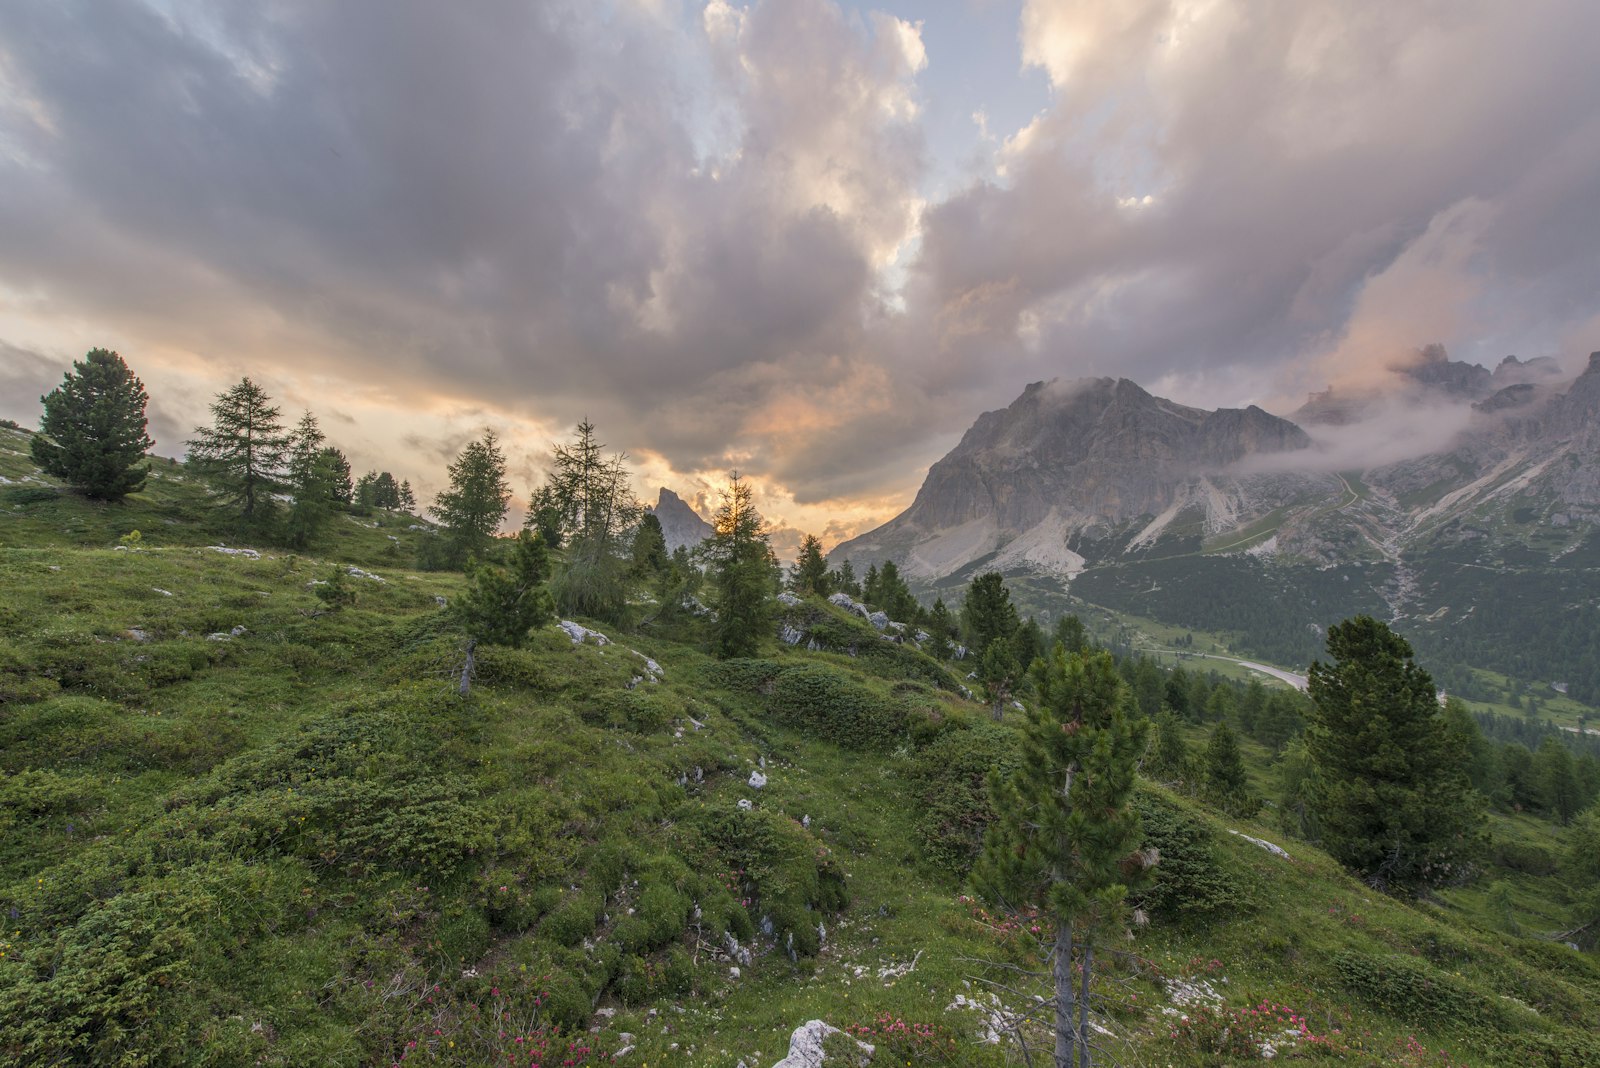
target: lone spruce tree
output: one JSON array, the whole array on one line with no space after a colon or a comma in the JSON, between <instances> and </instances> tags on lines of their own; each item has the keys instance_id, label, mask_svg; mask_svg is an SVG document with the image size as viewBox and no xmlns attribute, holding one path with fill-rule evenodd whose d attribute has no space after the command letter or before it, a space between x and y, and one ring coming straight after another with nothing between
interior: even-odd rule
<instances>
[{"instance_id":1,"label":"lone spruce tree","mask_svg":"<svg viewBox=\"0 0 1600 1068\"><path fill-rule=\"evenodd\" d=\"M1412 893L1459 876L1480 847L1484 801L1470 786L1467 770L1468 755L1446 724L1431 676L1413 661L1411 646L1385 624L1365 615L1330 627L1326 644L1333 663L1314 662L1309 671L1310 709L1305 737L1312 774L1305 787L1324 849L1379 891Z\"/></svg>"},{"instance_id":2,"label":"lone spruce tree","mask_svg":"<svg viewBox=\"0 0 1600 1068\"><path fill-rule=\"evenodd\" d=\"M245 376L240 383L217 395L210 407L214 423L208 427L196 427L195 437L188 442L190 462L213 480L228 501L238 506L245 522L257 521L270 507L270 494L279 488L290 439L279 421L280 409L272 405L265 391Z\"/></svg>"},{"instance_id":3,"label":"lone spruce tree","mask_svg":"<svg viewBox=\"0 0 1600 1068\"><path fill-rule=\"evenodd\" d=\"M463 568L471 557L482 554L488 547L506 512L511 494L506 478L506 462L493 430L486 430L483 438L469 443L455 462L447 466L451 485L437 495L431 510L444 528L441 537L445 546L441 563L448 568Z\"/></svg>"},{"instance_id":4,"label":"lone spruce tree","mask_svg":"<svg viewBox=\"0 0 1600 1068\"><path fill-rule=\"evenodd\" d=\"M1147 722L1138 716L1130 692L1107 652L1068 654L1059 643L1050 655L1035 662L1034 677L1038 701L1024 736L1021 766L1009 781L991 783L998 820L991 827L973 879L980 893L1013 911L1035 905L1055 923L1052 976L1055 993L1055 1068L1085 1068L1092 1064L1088 1016L1095 947L1122 917L1127 892L1143 882L1156 857L1137 849L1141 826L1131 806L1138 760L1144 749Z\"/></svg>"},{"instance_id":5,"label":"lone spruce tree","mask_svg":"<svg viewBox=\"0 0 1600 1068\"><path fill-rule=\"evenodd\" d=\"M719 658L746 657L756 653L761 638L772 626L772 598L776 591L778 567L769 545L767 527L754 505L752 487L734 470L713 521L714 535L704 543L704 553L710 566L716 607L716 651Z\"/></svg>"},{"instance_id":6,"label":"lone spruce tree","mask_svg":"<svg viewBox=\"0 0 1600 1068\"><path fill-rule=\"evenodd\" d=\"M116 352L96 347L64 375L62 384L41 399L44 407L40 434L31 439L32 456L44 471L68 482L88 497L112 502L143 488L148 470L139 463L154 443L147 433L146 406L149 398L142 385Z\"/></svg>"},{"instance_id":7,"label":"lone spruce tree","mask_svg":"<svg viewBox=\"0 0 1600 1068\"><path fill-rule=\"evenodd\" d=\"M524 644L531 630L555 619L555 602L545 585L550 573L548 553L542 540L537 534L521 531L514 544L507 568L468 562L468 586L449 608L450 615L466 634L465 662L458 685L461 697L469 695L476 646L480 643L518 648Z\"/></svg>"}]
</instances>

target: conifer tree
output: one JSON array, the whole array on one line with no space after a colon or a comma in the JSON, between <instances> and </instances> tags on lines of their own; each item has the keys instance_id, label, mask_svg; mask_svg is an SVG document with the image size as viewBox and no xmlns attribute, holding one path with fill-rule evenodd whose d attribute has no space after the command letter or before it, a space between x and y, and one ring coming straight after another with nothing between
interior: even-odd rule
<instances>
[{"instance_id":1,"label":"conifer tree","mask_svg":"<svg viewBox=\"0 0 1600 1068\"><path fill-rule=\"evenodd\" d=\"M288 486L294 498L289 514L287 540L290 547L305 548L331 515L335 501L337 472L330 452L325 446L325 437L312 413L307 410L289 437L286 453L288 464Z\"/></svg>"},{"instance_id":2,"label":"conifer tree","mask_svg":"<svg viewBox=\"0 0 1600 1068\"><path fill-rule=\"evenodd\" d=\"M31 441L32 456L43 470L69 483L88 497L113 502L143 489L148 468L140 465L153 441L148 435L145 410L149 398L141 384L117 353L96 347L74 365L57 388L40 399L44 407L39 433Z\"/></svg>"},{"instance_id":3,"label":"conifer tree","mask_svg":"<svg viewBox=\"0 0 1600 1068\"><path fill-rule=\"evenodd\" d=\"M981 657L979 667L979 679L991 708L992 717L997 723L1003 719L1005 705L1011 698L1021 672L1018 659L1014 650L1014 638L1007 636L1000 636L991 641Z\"/></svg>"},{"instance_id":4,"label":"conifer tree","mask_svg":"<svg viewBox=\"0 0 1600 1068\"><path fill-rule=\"evenodd\" d=\"M1202 759L1203 792L1207 799L1231 816L1247 818L1254 815L1261 803L1251 794L1237 737L1226 721L1215 724Z\"/></svg>"},{"instance_id":5,"label":"conifer tree","mask_svg":"<svg viewBox=\"0 0 1600 1068\"><path fill-rule=\"evenodd\" d=\"M404 480L400 483L399 492L398 507L409 514L414 514L416 509L416 498L408 480Z\"/></svg>"},{"instance_id":6,"label":"conifer tree","mask_svg":"<svg viewBox=\"0 0 1600 1068\"><path fill-rule=\"evenodd\" d=\"M998 638L1014 636L1021 621L1002 577L998 572L990 571L975 578L968 586L962 610L962 622L967 644L972 651L981 657L991 642Z\"/></svg>"},{"instance_id":7,"label":"conifer tree","mask_svg":"<svg viewBox=\"0 0 1600 1068\"><path fill-rule=\"evenodd\" d=\"M469 567L467 588L450 605L450 612L471 640L484 644L520 648L532 629L555 620L555 603L546 587L550 572L548 553L539 536L523 530L514 541L507 568L474 561Z\"/></svg>"},{"instance_id":8,"label":"conifer tree","mask_svg":"<svg viewBox=\"0 0 1600 1068\"><path fill-rule=\"evenodd\" d=\"M539 536L522 530L515 541L507 568L480 563L475 557L467 561L468 585L447 610L467 636L458 690L463 699L469 695L479 643L521 648L532 629L555 618L554 600L545 586L549 573L548 554Z\"/></svg>"},{"instance_id":9,"label":"conifer tree","mask_svg":"<svg viewBox=\"0 0 1600 1068\"><path fill-rule=\"evenodd\" d=\"M442 562L446 567L461 568L473 555L481 555L489 546L506 512L511 494L506 479L506 463L493 430L486 430L483 439L469 443L455 462L447 466L451 486L437 495L431 510L444 528Z\"/></svg>"},{"instance_id":10,"label":"conifer tree","mask_svg":"<svg viewBox=\"0 0 1600 1068\"><path fill-rule=\"evenodd\" d=\"M1060 645L1033 666L1038 705L1029 715L1019 768L1009 781L992 783L997 820L991 826L973 879L981 894L1009 909L1037 906L1055 925L1052 971L1055 994L1055 1066L1061 1068L1091 1065L1089 991L1096 947L1110 936L1124 914L1126 894L1144 881L1155 858L1138 850L1140 823L1131 806L1139 756L1144 751L1147 722L1138 717L1129 690L1107 653L1069 654Z\"/></svg>"},{"instance_id":11,"label":"conifer tree","mask_svg":"<svg viewBox=\"0 0 1600 1068\"><path fill-rule=\"evenodd\" d=\"M335 503L347 506L354 501L354 488L352 480L352 471L348 460L341 450L331 446L324 449L324 453L327 458L331 475L330 494Z\"/></svg>"},{"instance_id":12,"label":"conifer tree","mask_svg":"<svg viewBox=\"0 0 1600 1068\"><path fill-rule=\"evenodd\" d=\"M852 562L847 558L831 574L831 584L834 590L848 594L853 597L859 599L864 594L856 578Z\"/></svg>"},{"instance_id":13,"label":"conifer tree","mask_svg":"<svg viewBox=\"0 0 1600 1068\"><path fill-rule=\"evenodd\" d=\"M256 521L270 510L270 494L280 488L288 439L279 420L280 412L263 389L245 376L240 383L218 394L211 406L213 425L195 428L195 437L188 442L190 462L214 481L226 499L238 506L246 522Z\"/></svg>"},{"instance_id":14,"label":"conifer tree","mask_svg":"<svg viewBox=\"0 0 1600 1068\"><path fill-rule=\"evenodd\" d=\"M630 568L634 575L647 579L656 576L671 566L671 557L667 549L664 533L658 517L652 512L646 512L641 518L634 533L630 553Z\"/></svg>"},{"instance_id":15,"label":"conifer tree","mask_svg":"<svg viewBox=\"0 0 1600 1068\"><path fill-rule=\"evenodd\" d=\"M1145 759L1144 768L1148 776L1157 781L1171 782L1188 780L1191 774L1190 765L1191 759L1186 740L1177 717L1169 708L1161 712L1154 720L1154 741Z\"/></svg>"},{"instance_id":16,"label":"conifer tree","mask_svg":"<svg viewBox=\"0 0 1600 1068\"><path fill-rule=\"evenodd\" d=\"M1467 780L1466 757L1445 727L1433 681L1413 660L1411 646L1381 622L1362 615L1329 628L1326 644L1333 663L1313 662L1309 671L1311 706L1306 735L1313 773L1307 786L1324 848L1376 889L1412 892L1460 876L1481 843L1482 802Z\"/></svg>"},{"instance_id":17,"label":"conifer tree","mask_svg":"<svg viewBox=\"0 0 1600 1068\"><path fill-rule=\"evenodd\" d=\"M951 639L954 633L954 622L942 598L936 598L934 605L930 611L927 626L929 637L925 651L939 661L950 659L953 654Z\"/></svg>"},{"instance_id":18,"label":"conifer tree","mask_svg":"<svg viewBox=\"0 0 1600 1068\"><path fill-rule=\"evenodd\" d=\"M1543 808L1563 825L1568 825L1582 807L1582 799L1573 759L1567 747L1554 737L1546 737L1534 757L1534 778Z\"/></svg>"},{"instance_id":19,"label":"conifer tree","mask_svg":"<svg viewBox=\"0 0 1600 1068\"><path fill-rule=\"evenodd\" d=\"M751 486L734 470L713 521L714 534L702 544L710 567L716 602L716 652L721 659L754 655L761 639L772 627L772 598L776 585L777 566L769 545L767 527L755 507Z\"/></svg>"},{"instance_id":20,"label":"conifer tree","mask_svg":"<svg viewBox=\"0 0 1600 1068\"><path fill-rule=\"evenodd\" d=\"M1081 619L1076 614L1066 614L1057 621L1054 632L1055 641L1062 644L1069 654L1085 651L1091 647L1086 628Z\"/></svg>"},{"instance_id":21,"label":"conifer tree","mask_svg":"<svg viewBox=\"0 0 1600 1068\"><path fill-rule=\"evenodd\" d=\"M821 543L814 535L806 534L803 539L800 553L791 569L788 584L791 591L799 595L812 595L825 597L831 592L827 564L821 549Z\"/></svg>"},{"instance_id":22,"label":"conifer tree","mask_svg":"<svg viewBox=\"0 0 1600 1068\"><path fill-rule=\"evenodd\" d=\"M643 507L632 492L625 453L604 457L605 446L597 440L593 424L585 420L578 425L572 443L553 446L554 469L548 484L548 500L558 511L564 539L566 565L552 586L561 611L621 622L628 609L629 533L643 516Z\"/></svg>"}]
</instances>

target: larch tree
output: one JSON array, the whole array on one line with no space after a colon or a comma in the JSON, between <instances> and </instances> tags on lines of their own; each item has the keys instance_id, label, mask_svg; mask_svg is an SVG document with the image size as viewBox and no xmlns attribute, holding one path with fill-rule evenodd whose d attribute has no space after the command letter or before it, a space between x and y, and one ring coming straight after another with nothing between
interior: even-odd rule
<instances>
[{"instance_id":1,"label":"larch tree","mask_svg":"<svg viewBox=\"0 0 1600 1068\"><path fill-rule=\"evenodd\" d=\"M776 591L778 566L770 548L767 526L755 507L751 485L734 470L713 520L713 535L701 545L709 567L717 614L715 632L716 651L719 658L745 657L756 653L761 639L772 627L772 597Z\"/></svg>"},{"instance_id":2,"label":"larch tree","mask_svg":"<svg viewBox=\"0 0 1600 1068\"><path fill-rule=\"evenodd\" d=\"M451 568L463 568L471 557L487 550L506 513L511 494L506 478L506 461L493 430L486 430L482 439L469 443L454 463L448 466L450 486L438 494L431 509L443 528L444 551L441 562Z\"/></svg>"},{"instance_id":3,"label":"larch tree","mask_svg":"<svg viewBox=\"0 0 1600 1068\"><path fill-rule=\"evenodd\" d=\"M140 463L154 442L147 434L146 406L149 398L142 384L116 352L96 347L74 365L57 388L40 399L44 407L40 430L31 441L31 454L44 471L64 480L90 498L113 501L143 489L148 469Z\"/></svg>"},{"instance_id":4,"label":"larch tree","mask_svg":"<svg viewBox=\"0 0 1600 1068\"><path fill-rule=\"evenodd\" d=\"M1156 857L1139 849L1140 825L1132 804L1138 762L1146 743L1147 722L1139 716L1130 691L1107 652L1069 654L1059 645L1033 666L1038 705L1030 712L1022 743L1021 765L1008 780L992 782L997 820L991 826L973 879L981 895L1016 912L1034 906L1052 921L1055 929L1051 966L1055 1014L1055 1068L1086 1068L1093 1062L1088 1015L1095 949L1123 920L1127 892L1143 884Z\"/></svg>"},{"instance_id":5,"label":"larch tree","mask_svg":"<svg viewBox=\"0 0 1600 1068\"><path fill-rule=\"evenodd\" d=\"M630 537L644 510L632 491L625 452L604 456L605 446L597 440L593 424L586 420L578 423L573 441L553 447L554 468L544 500L556 509L563 536L565 566L552 586L561 611L620 622L627 611ZM538 511L530 510L529 522L538 526Z\"/></svg>"},{"instance_id":6,"label":"larch tree","mask_svg":"<svg viewBox=\"0 0 1600 1068\"><path fill-rule=\"evenodd\" d=\"M212 480L227 500L238 506L245 522L254 522L271 509L271 493L280 489L289 440L280 421L280 410L261 387L247 378L217 395L210 408L214 420L211 426L197 428L188 444L190 463Z\"/></svg>"},{"instance_id":7,"label":"larch tree","mask_svg":"<svg viewBox=\"0 0 1600 1068\"><path fill-rule=\"evenodd\" d=\"M1313 773L1306 787L1323 848L1378 890L1411 893L1461 876L1481 846L1484 804L1467 779L1468 757L1446 725L1432 677L1414 662L1411 646L1384 623L1363 615L1328 628L1327 645L1332 663L1313 662L1307 679L1311 702L1305 738Z\"/></svg>"}]
</instances>

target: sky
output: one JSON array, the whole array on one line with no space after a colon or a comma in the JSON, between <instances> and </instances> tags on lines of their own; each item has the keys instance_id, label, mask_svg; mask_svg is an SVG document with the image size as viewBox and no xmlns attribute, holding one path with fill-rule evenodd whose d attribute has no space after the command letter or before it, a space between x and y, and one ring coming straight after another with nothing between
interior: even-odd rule
<instances>
[{"instance_id":1,"label":"sky","mask_svg":"<svg viewBox=\"0 0 1600 1068\"><path fill-rule=\"evenodd\" d=\"M309 408L358 469L390 470L431 498L463 444L493 427L505 442L519 499L543 479L551 449L584 417L631 460L641 497L665 484L708 512L732 468L750 476L782 549L809 531L831 544L891 518L980 412L1009 404L1031 380L1122 375L1186 404L1292 410L1309 389L1379 380L1398 359L1432 341L1473 363L1551 355L1576 371L1600 341L1600 7L1590 0L1296 0L882 0L480 0L314 0L225 5L189 0L9 0L0 22L0 416L34 424L41 396L92 346L116 348L147 384L156 452L178 456L216 393L247 374L267 388L291 420Z\"/></svg>"}]
</instances>

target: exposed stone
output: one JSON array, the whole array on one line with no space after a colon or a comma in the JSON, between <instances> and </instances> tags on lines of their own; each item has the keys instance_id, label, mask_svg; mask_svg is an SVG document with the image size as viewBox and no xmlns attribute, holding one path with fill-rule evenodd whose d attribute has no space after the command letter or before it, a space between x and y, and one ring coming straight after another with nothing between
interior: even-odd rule
<instances>
[{"instance_id":1,"label":"exposed stone","mask_svg":"<svg viewBox=\"0 0 1600 1068\"><path fill-rule=\"evenodd\" d=\"M875 1053L875 1046L849 1038L854 1044L853 1054L847 1061L829 1057L824 1047L830 1037L845 1033L821 1020L810 1020L792 1032L788 1055L774 1064L771 1068L821 1068L825 1065L849 1065L858 1066L868 1064Z\"/></svg>"},{"instance_id":2,"label":"exposed stone","mask_svg":"<svg viewBox=\"0 0 1600 1068\"><path fill-rule=\"evenodd\" d=\"M768 778L759 769L751 773L748 782L748 786L754 789L762 789L768 784Z\"/></svg>"}]
</instances>

